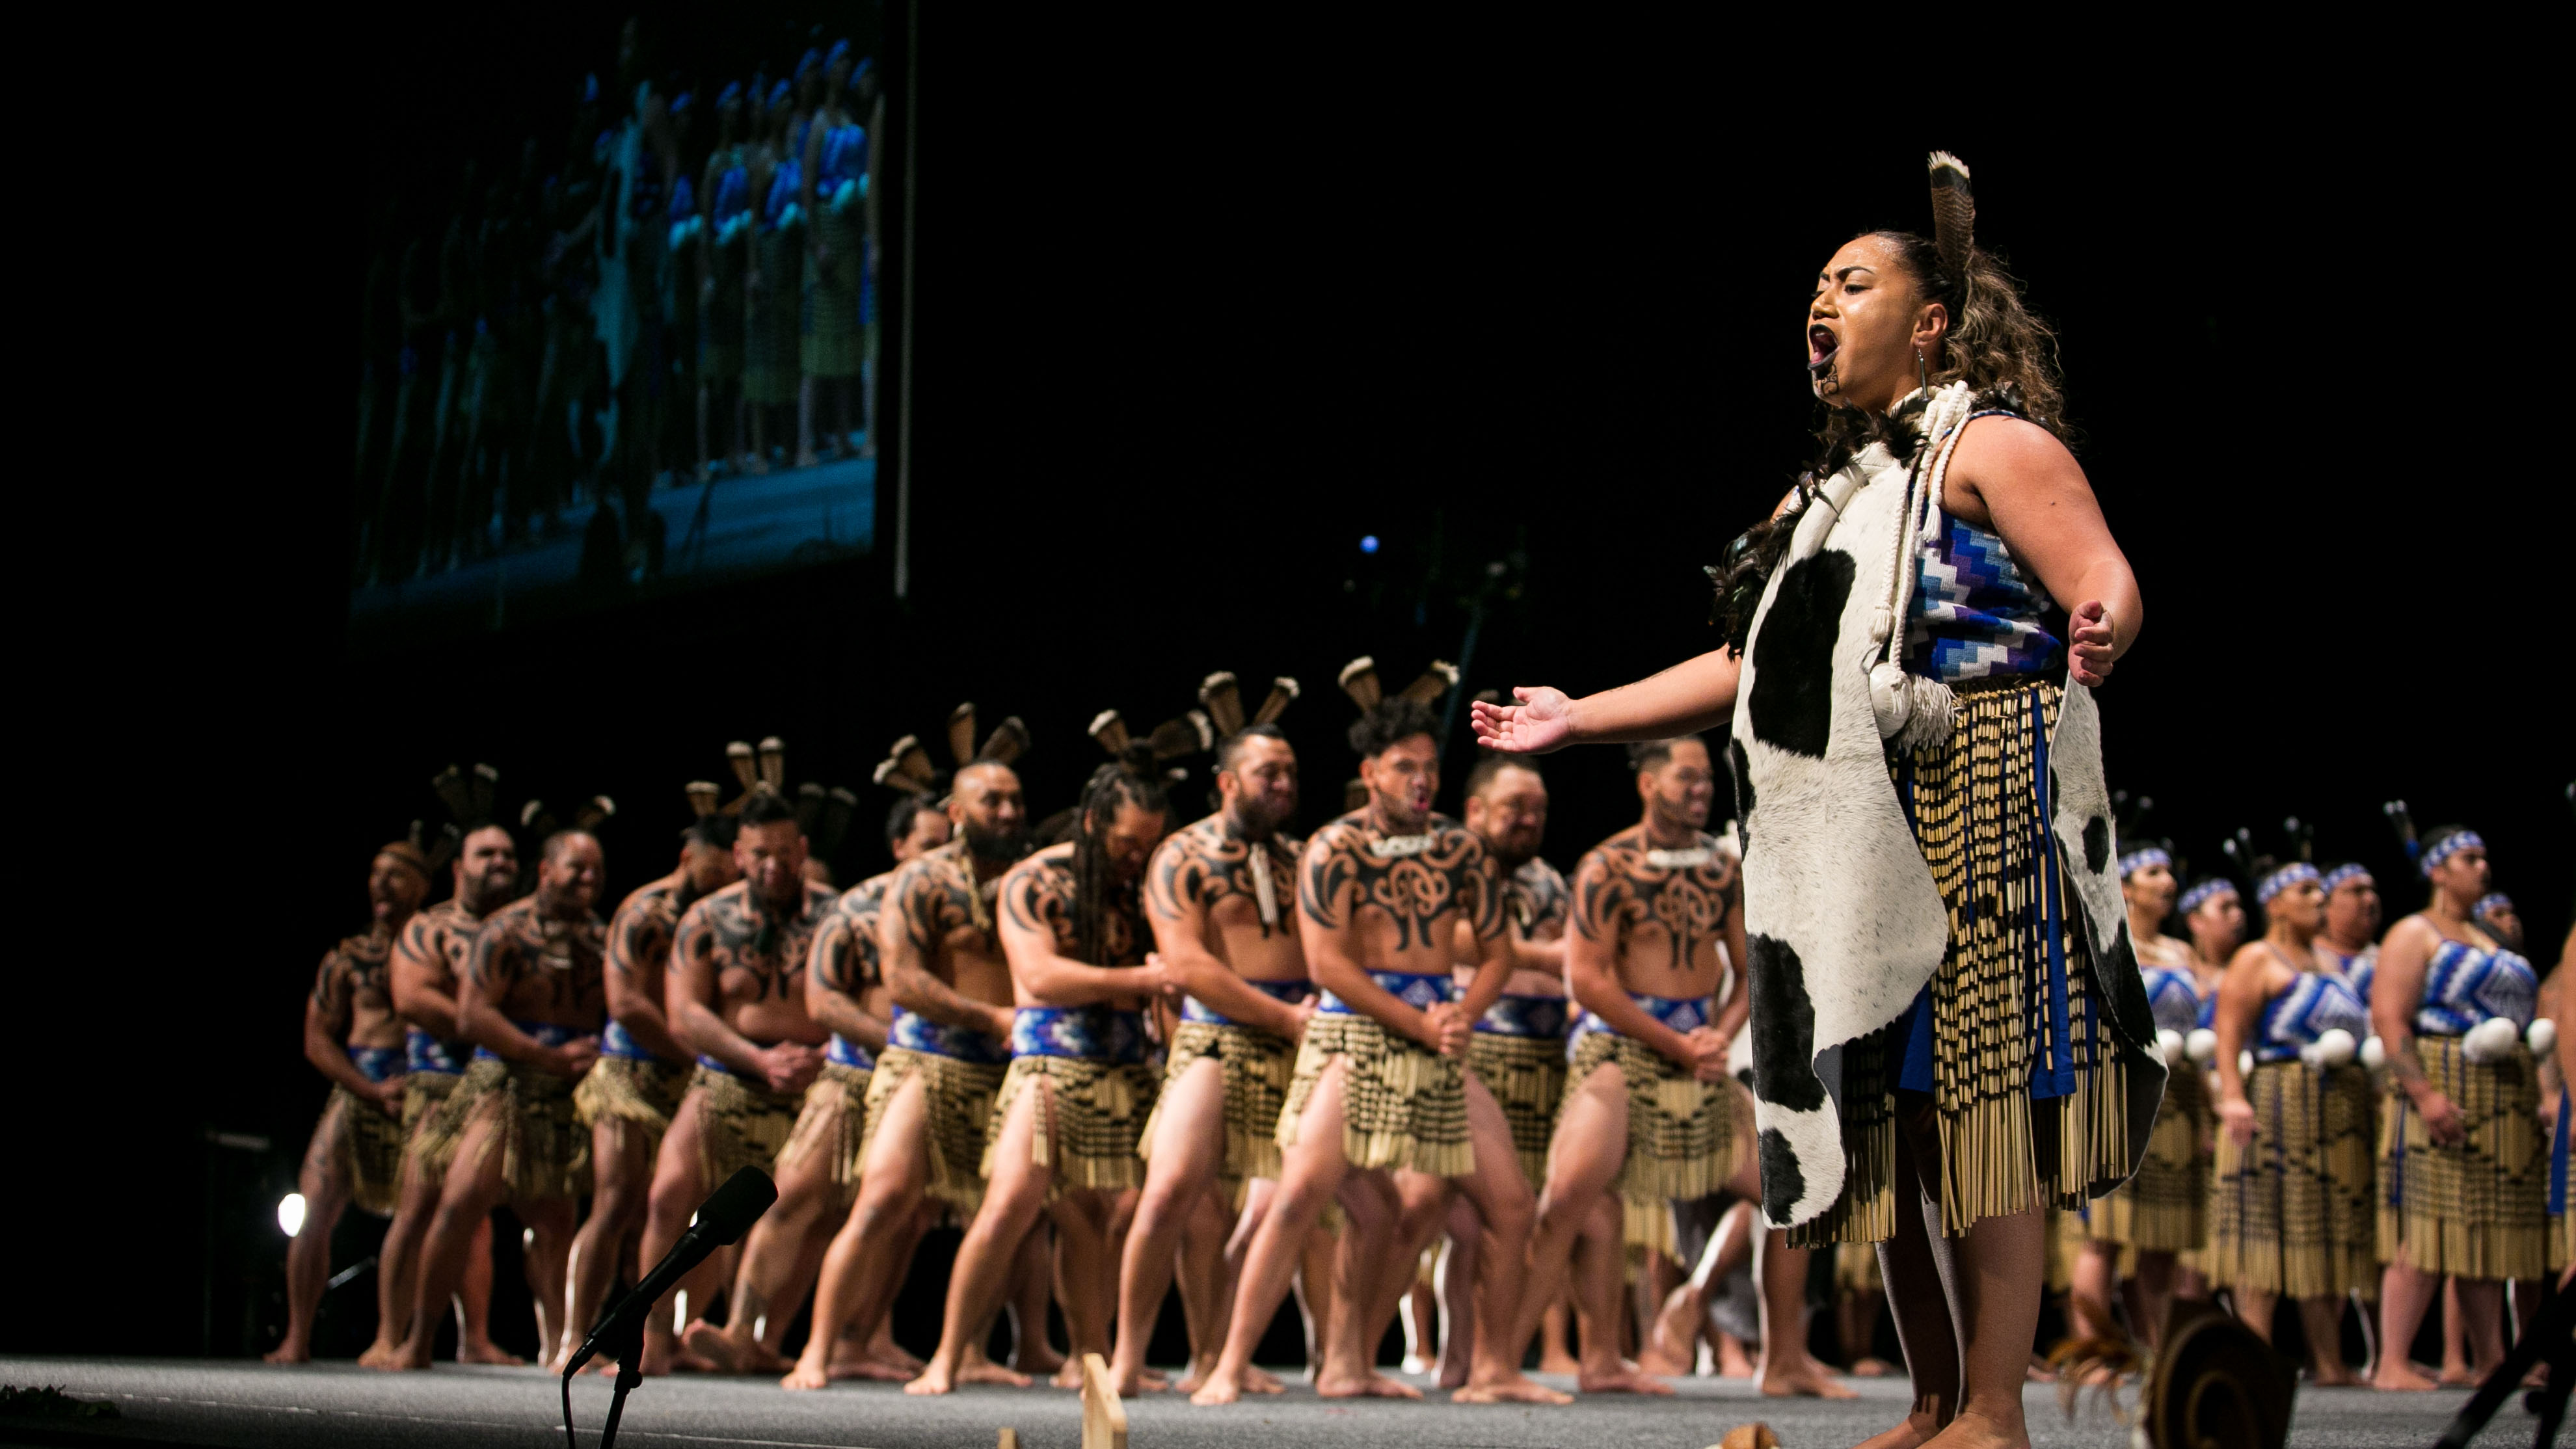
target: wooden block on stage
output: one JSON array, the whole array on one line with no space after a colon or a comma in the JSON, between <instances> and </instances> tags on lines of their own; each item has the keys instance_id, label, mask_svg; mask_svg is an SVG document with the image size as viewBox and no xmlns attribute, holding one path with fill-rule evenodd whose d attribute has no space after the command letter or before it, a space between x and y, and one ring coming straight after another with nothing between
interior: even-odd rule
<instances>
[{"instance_id":1,"label":"wooden block on stage","mask_svg":"<svg viewBox=\"0 0 2576 1449\"><path fill-rule=\"evenodd\" d=\"M1019 1449L1018 1441L1015 1430L1009 1427L1003 1427L998 1430L997 1449Z\"/></svg>"},{"instance_id":2,"label":"wooden block on stage","mask_svg":"<svg viewBox=\"0 0 2576 1449\"><path fill-rule=\"evenodd\" d=\"M1128 1425L1125 1411L1106 1363L1098 1353L1084 1353L1082 1363L1082 1416L1081 1449L1126 1449Z\"/></svg>"}]
</instances>

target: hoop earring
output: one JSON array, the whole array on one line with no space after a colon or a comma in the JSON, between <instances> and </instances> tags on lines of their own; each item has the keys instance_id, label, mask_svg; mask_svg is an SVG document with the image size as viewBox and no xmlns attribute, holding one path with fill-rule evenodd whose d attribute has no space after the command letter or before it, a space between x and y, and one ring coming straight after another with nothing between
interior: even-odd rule
<instances>
[{"instance_id":1,"label":"hoop earring","mask_svg":"<svg viewBox=\"0 0 2576 1449\"><path fill-rule=\"evenodd\" d=\"M1925 355L1922 349L1916 348L1919 387L1928 396L1929 392L1928 373Z\"/></svg>"}]
</instances>

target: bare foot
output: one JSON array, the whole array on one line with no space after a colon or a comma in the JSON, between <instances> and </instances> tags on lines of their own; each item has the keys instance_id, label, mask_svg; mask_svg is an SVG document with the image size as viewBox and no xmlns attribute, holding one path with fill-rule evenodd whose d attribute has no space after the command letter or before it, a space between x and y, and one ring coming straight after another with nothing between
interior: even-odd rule
<instances>
[{"instance_id":1,"label":"bare foot","mask_svg":"<svg viewBox=\"0 0 2576 1449\"><path fill-rule=\"evenodd\" d=\"M1221 1366L1210 1370L1205 1380L1191 1396L1191 1402L1198 1406L1217 1406L1236 1403L1241 1393L1241 1386L1236 1378L1225 1373Z\"/></svg>"},{"instance_id":2,"label":"bare foot","mask_svg":"<svg viewBox=\"0 0 2576 1449\"><path fill-rule=\"evenodd\" d=\"M1543 1344L1537 1372L1556 1375L1579 1375L1581 1371L1580 1360L1564 1350L1561 1345Z\"/></svg>"},{"instance_id":3,"label":"bare foot","mask_svg":"<svg viewBox=\"0 0 2576 1449\"><path fill-rule=\"evenodd\" d=\"M1445 1390L1452 1390L1464 1386L1471 1374L1471 1364L1464 1358L1442 1360L1437 1366L1436 1387ZM1543 1358L1540 1372L1551 1372Z\"/></svg>"},{"instance_id":4,"label":"bare foot","mask_svg":"<svg viewBox=\"0 0 2576 1449\"><path fill-rule=\"evenodd\" d=\"M1452 1393L1451 1400L1455 1403L1523 1403L1549 1405L1564 1405L1573 1402L1573 1396L1536 1383L1516 1371L1508 1376L1480 1384L1474 1382Z\"/></svg>"},{"instance_id":5,"label":"bare foot","mask_svg":"<svg viewBox=\"0 0 2576 1449\"><path fill-rule=\"evenodd\" d=\"M407 1340L391 1353L368 1367L390 1372L426 1371L431 1367L430 1349L425 1345L417 1345Z\"/></svg>"},{"instance_id":6,"label":"bare foot","mask_svg":"<svg viewBox=\"0 0 2576 1449\"><path fill-rule=\"evenodd\" d=\"M1679 1377L1691 1375L1697 1365L1684 1362L1668 1353L1659 1340L1640 1350L1636 1360L1637 1367L1649 1374L1661 1377ZM1551 1372L1543 1362L1540 1372Z\"/></svg>"},{"instance_id":7,"label":"bare foot","mask_svg":"<svg viewBox=\"0 0 2576 1449\"><path fill-rule=\"evenodd\" d=\"M992 1362L988 1359L962 1361L954 1375L956 1382L968 1384L998 1384L1018 1388L1027 1388L1034 1380L1031 1376ZM906 1392L946 1392L946 1390L918 1390L908 1383ZM932 1368L925 1367L923 1378L929 1377Z\"/></svg>"},{"instance_id":8,"label":"bare foot","mask_svg":"<svg viewBox=\"0 0 2576 1449\"><path fill-rule=\"evenodd\" d=\"M1673 1395L1673 1387L1654 1374L1634 1364L1621 1363L1613 1370L1598 1375L1580 1371L1577 1376L1577 1388L1584 1393L1634 1393L1656 1395Z\"/></svg>"},{"instance_id":9,"label":"bare foot","mask_svg":"<svg viewBox=\"0 0 2576 1449\"><path fill-rule=\"evenodd\" d=\"M713 1366L712 1371L724 1373L783 1373L792 1367L791 1361L753 1340L745 1341L735 1337L728 1331L698 1320L689 1324L682 1336L686 1351Z\"/></svg>"},{"instance_id":10,"label":"bare foot","mask_svg":"<svg viewBox=\"0 0 2576 1449\"><path fill-rule=\"evenodd\" d=\"M1070 1361L1063 1355L1058 1353L1042 1338L1032 1338L1029 1342L1015 1346L1012 1356L1013 1367L1032 1375L1050 1375L1063 1368Z\"/></svg>"},{"instance_id":11,"label":"bare foot","mask_svg":"<svg viewBox=\"0 0 2576 1449\"><path fill-rule=\"evenodd\" d=\"M1242 1386L1243 1392L1270 1395L1283 1394L1285 1386L1279 1378L1248 1364L1244 1371Z\"/></svg>"},{"instance_id":12,"label":"bare foot","mask_svg":"<svg viewBox=\"0 0 2576 1449\"><path fill-rule=\"evenodd\" d=\"M1911 1416L1898 1425L1861 1442L1855 1449L1919 1449L1936 1431L1926 1419Z\"/></svg>"},{"instance_id":13,"label":"bare foot","mask_svg":"<svg viewBox=\"0 0 2576 1449\"><path fill-rule=\"evenodd\" d=\"M1846 1372L1850 1377L1874 1378L1887 1376L1894 1371L1891 1365L1872 1356L1863 1356L1852 1363Z\"/></svg>"},{"instance_id":14,"label":"bare foot","mask_svg":"<svg viewBox=\"0 0 2576 1449\"><path fill-rule=\"evenodd\" d=\"M1639 1363L1666 1374L1686 1374L1696 1365L1690 1362L1703 1313L1702 1301L1687 1282L1668 1295L1638 1356Z\"/></svg>"},{"instance_id":15,"label":"bare foot","mask_svg":"<svg viewBox=\"0 0 2576 1449\"><path fill-rule=\"evenodd\" d=\"M399 1345L378 1340L359 1356L357 1362L362 1367L373 1369L389 1368L399 1351Z\"/></svg>"},{"instance_id":16,"label":"bare foot","mask_svg":"<svg viewBox=\"0 0 2576 1449\"><path fill-rule=\"evenodd\" d=\"M311 1356L308 1345L295 1345L282 1343L278 1348L264 1355L262 1362L273 1365L290 1365L308 1362Z\"/></svg>"},{"instance_id":17,"label":"bare foot","mask_svg":"<svg viewBox=\"0 0 2576 1449\"><path fill-rule=\"evenodd\" d=\"M2437 1381L2397 1355L2384 1355L2382 1363L2370 1381L2370 1387L2384 1391L2430 1391L2440 1386Z\"/></svg>"},{"instance_id":18,"label":"bare foot","mask_svg":"<svg viewBox=\"0 0 2576 1449\"><path fill-rule=\"evenodd\" d=\"M1059 1366L1056 1371L1048 1380L1049 1386L1060 1389L1078 1390L1082 1387L1083 1372L1080 1366L1068 1360Z\"/></svg>"},{"instance_id":19,"label":"bare foot","mask_svg":"<svg viewBox=\"0 0 2576 1449\"><path fill-rule=\"evenodd\" d=\"M1756 1368L1751 1358L1746 1355L1740 1342L1731 1336L1724 1336L1719 1339L1720 1347L1716 1358L1720 1377L1749 1379L1755 1376Z\"/></svg>"},{"instance_id":20,"label":"bare foot","mask_svg":"<svg viewBox=\"0 0 2576 1449\"><path fill-rule=\"evenodd\" d=\"M920 1376L905 1384L903 1390L907 1395L922 1396L946 1395L955 1387L950 1372L935 1358Z\"/></svg>"},{"instance_id":21,"label":"bare foot","mask_svg":"<svg viewBox=\"0 0 2576 1449\"><path fill-rule=\"evenodd\" d=\"M793 1369L780 1379L782 1389L793 1391L821 1390L827 1386L832 1376L823 1365L816 1364L810 1355L800 1359Z\"/></svg>"},{"instance_id":22,"label":"bare foot","mask_svg":"<svg viewBox=\"0 0 2576 1449\"><path fill-rule=\"evenodd\" d=\"M1855 1391L1841 1384L1810 1358L1795 1364L1778 1364L1767 1366L1760 1377L1760 1392L1766 1396L1775 1397L1801 1396L1828 1399L1851 1399L1859 1397Z\"/></svg>"},{"instance_id":23,"label":"bare foot","mask_svg":"<svg viewBox=\"0 0 2576 1449\"><path fill-rule=\"evenodd\" d=\"M458 1363L504 1366L519 1366L527 1362L523 1358L507 1352L486 1338L475 1342L460 1345L457 1356Z\"/></svg>"},{"instance_id":24,"label":"bare foot","mask_svg":"<svg viewBox=\"0 0 2576 1449\"><path fill-rule=\"evenodd\" d=\"M2311 1385L2319 1387L2356 1387L2364 1385L2366 1380L2340 1361L2312 1369L2309 1379Z\"/></svg>"},{"instance_id":25,"label":"bare foot","mask_svg":"<svg viewBox=\"0 0 2576 1449\"><path fill-rule=\"evenodd\" d=\"M1982 1417L1963 1411L1946 1427L1924 1442L1926 1449L2029 1449L2030 1441L2026 1431L2017 1433Z\"/></svg>"},{"instance_id":26,"label":"bare foot","mask_svg":"<svg viewBox=\"0 0 2576 1449\"><path fill-rule=\"evenodd\" d=\"M1345 1376L1327 1372L1318 1376L1313 1384L1318 1397L1330 1398L1382 1397L1420 1400L1422 1395L1419 1389L1372 1370L1364 1370L1356 1376Z\"/></svg>"},{"instance_id":27,"label":"bare foot","mask_svg":"<svg viewBox=\"0 0 2576 1449\"><path fill-rule=\"evenodd\" d=\"M2471 1371L2466 1365L2445 1364L2440 1370L2437 1381L2441 1387L2473 1387L2480 1382L2480 1376Z\"/></svg>"},{"instance_id":28,"label":"bare foot","mask_svg":"<svg viewBox=\"0 0 2576 1449\"><path fill-rule=\"evenodd\" d=\"M2026 1381L2034 1383L2054 1383L2057 1379L2056 1371L2038 1354L2033 1354L2026 1370Z\"/></svg>"}]
</instances>

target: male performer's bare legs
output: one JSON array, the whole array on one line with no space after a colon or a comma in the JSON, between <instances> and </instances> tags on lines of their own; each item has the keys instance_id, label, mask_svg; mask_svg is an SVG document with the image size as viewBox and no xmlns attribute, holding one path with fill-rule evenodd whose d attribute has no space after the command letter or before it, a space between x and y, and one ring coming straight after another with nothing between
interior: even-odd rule
<instances>
[{"instance_id":1,"label":"male performer's bare legs","mask_svg":"<svg viewBox=\"0 0 2576 1449\"><path fill-rule=\"evenodd\" d=\"M645 1125L622 1117L604 1116L592 1128L593 1197L588 1217L575 1235L567 1272L567 1325L571 1331L551 1368L559 1368L598 1317L625 1258L643 1226L655 1157Z\"/></svg>"},{"instance_id":2,"label":"male performer's bare legs","mask_svg":"<svg viewBox=\"0 0 2576 1449\"><path fill-rule=\"evenodd\" d=\"M347 1112L355 1105L351 1099L336 1092L329 1099L312 1136L299 1173L298 1190L306 1203L305 1218L287 1254L288 1325L278 1347L263 1357L270 1364L304 1363L311 1358L311 1332L329 1276L331 1236L351 1197L352 1189L340 1160L339 1143Z\"/></svg>"},{"instance_id":3,"label":"male performer's bare legs","mask_svg":"<svg viewBox=\"0 0 2576 1449\"><path fill-rule=\"evenodd\" d=\"M396 1213L378 1250L379 1331L375 1343L358 1359L362 1367L393 1368L412 1327L420 1279L421 1247L440 1202L445 1177L425 1169L408 1149L403 1160ZM492 1231L488 1218L477 1225L468 1246L456 1293L459 1335L458 1362L514 1366L524 1361L500 1349L489 1337L488 1320L492 1275Z\"/></svg>"},{"instance_id":4,"label":"male performer's bare legs","mask_svg":"<svg viewBox=\"0 0 2576 1449\"><path fill-rule=\"evenodd\" d=\"M995 1167L976 1217L961 1243L949 1285L941 1344L921 1376L905 1387L910 1395L945 1394L958 1384L967 1344L981 1339L998 1308L1009 1269L1021 1243L1044 1215L1057 1228L1057 1291L1077 1361L1083 1353L1107 1350L1115 1302L1117 1265L1109 1250L1113 1233L1114 1193L1068 1188L1051 1205L1047 1201L1056 1169L1033 1161L1032 1144L1042 1112L1052 1121L1053 1080L1031 1078L1011 1105L991 1157Z\"/></svg>"},{"instance_id":5,"label":"male performer's bare legs","mask_svg":"<svg viewBox=\"0 0 2576 1449\"><path fill-rule=\"evenodd\" d=\"M415 1301L411 1329L389 1366L413 1369L428 1368L439 1317L465 1275L477 1240L488 1238L488 1215L507 1197L499 1135L507 1127L498 1112L484 1112L466 1126L422 1246L418 1297ZM575 1200L560 1198L513 1201L513 1211L533 1235L529 1281L533 1291L551 1280L556 1304L562 1302L562 1266L573 1239ZM551 1313L540 1312L540 1335L552 1329Z\"/></svg>"},{"instance_id":6,"label":"male performer's bare legs","mask_svg":"<svg viewBox=\"0 0 2576 1449\"><path fill-rule=\"evenodd\" d=\"M1120 1271L1120 1318L1117 1348L1111 1367L1121 1394L1133 1395L1148 1385L1144 1355L1173 1273L1176 1248L1187 1248L1189 1258L1182 1287L1191 1322L1207 1341L1195 1345L1191 1376L1202 1379L1218 1352L1228 1323L1224 1251L1227 1235L1222 1211L1211 1196L1224 1155L1225 1094L1222 1061L1210 1055L1199 1059L1162 1092L1146 1179L1125 1244ZM1278 1392L1278 1382L1255 1369L1261 1392Z\"/></svg>"}]
</instances>

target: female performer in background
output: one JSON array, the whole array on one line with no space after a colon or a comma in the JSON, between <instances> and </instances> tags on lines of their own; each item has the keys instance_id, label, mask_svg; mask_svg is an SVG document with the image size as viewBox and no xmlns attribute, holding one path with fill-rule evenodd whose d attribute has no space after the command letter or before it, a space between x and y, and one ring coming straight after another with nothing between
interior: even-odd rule
<instances>
[{"instance_id":1,"label":"female performer in background","mask_svg":"<svg viewBox=\"0 0 2576 1449\"><path fill-rule=\"evenodd\" d=\"M2324 918L2324 898L2317 869L2301 861L2268 873L2256 893L2268 921L2264 937L2238 950L2220 989L2216 1025L2219 1086L2215 1210L2208 1269L2212 1284L2230 1288L2239 1320L2269 1342L2276 1300L2284 1295L2297 1299L2312 1360L2312 1382L2322 1385L2359 1384L2340 1356L2340 1311L2348 1293L2367 1284L2372 1271L2370 1122L2343 1079L2364 1072L2352 1059L2369 1026L2366 1008L2341 978L2318 971L2313 945Z\"/></svg>"},{"instance_id":2,"label":"female performer in background","mask_svg":"<svg viewBox=\"0 0 2576 1449\"><path fill-rule=\"evenodd\" d=\"M2471 923L2476 904L2487 892L2490 867L2484 842L2473 831L2448 826L2426 836L2419 861L2433 892L2427 908L2400 921L2382 942L2369 1011L2393 1084L2382 1125L2379 1255L2383 1261L2381 1355L2373 1383L2382 1389L2429 1389L2436 1383L2413 1368L2405 1353L2444 1274L2454 1276L2476 1377L2484 1378L2503 1358L2500 1294L2507 1279L2538 1280L2547 1270L2546 1197L2549 1145L2540 1133L2537 1067L2522 1036L2533 1018L2537 981L2529 962Z\"/></svg>"},{"instance_id":3,"label":"female performer in background","mask_svg":"<svg viewBox=\"0 0 2576 1449\"><path fill-rule=\"evenodd\" d=\"M2173 1298L2177 1255L2204 1247L2210 1183L2210 1122L2208 1098L2199 1075L2179 1050L2198 1024L2200 1003L2189 944L2162 931L2179 893L2170 855L2163 848L2149 847L2122 856L2120 866L2130 933L2161 1045L2166 1047L2170 1075L2137 1176L2086 1210L2084 1243L2075 1267L2072 1300L2079 1338L2118 1337L2106 1314L2126 1256L2134 1283L2131 1322L2147 1345L2157 1345Z\"/></svg>"},{"instance_id":4,"label":"female performer in background","mask_svg":"<svg viewBox=\"0 0 2576 1449\"><path fill-rule=\"evenodd\" d=\"M1820 271L1802 320L1813 392L1827 407L1820 460L1769 521L1731 546L1719 596L1729 644L1641 682L1577 700L1548 688L1515 689L1516 706L1474 705L1474 727L1485 746L1522 753L1728 727L1749 848L1745 898L1765 1216L1808 1243L1877 1240L1916 1395L1908 1418L1869 1446L2026 1442L2021 1393L2045 1277L2045 1207L2078 1205L2130 1175L2165 1075L2120 921L2091 687L2103 682L2143 620L2135 580L2059 430L2062 409L2051 334L2023 310L2014 282L1972 243L1967 169L1938 153L1931 159L1936 237L1875 231L1845 242ZM1837 1047L1843 1093L1828 1097L1813 1062ZM1983 1032L1993 1046L1979 1061L1955 1048Z\"/></svg>"}]
</instances>

